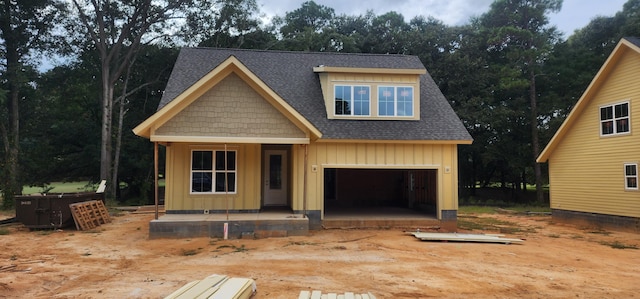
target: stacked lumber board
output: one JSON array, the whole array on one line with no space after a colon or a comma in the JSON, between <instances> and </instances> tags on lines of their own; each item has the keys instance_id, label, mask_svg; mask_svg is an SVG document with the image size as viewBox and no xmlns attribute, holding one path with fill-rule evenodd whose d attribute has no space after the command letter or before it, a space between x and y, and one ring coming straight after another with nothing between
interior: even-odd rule
<instances>
[{"instance_id":1,"label":"stacked lumber board","mask_svg":"<svg viewBox=\"0 0 640 299\"><path fill-rule=\"evenodd\" d=\"M500 235L481 234L447 233L435 233L415 232L411 234L423 241L444 241L467 242L494 243L498 243L509 244L514 243L519 244L525 241L521 239L511 238L504 238Z\"/></svg>"},{"instance_id":2,"label":"stacked lumber board","mask_svg":"<svg viewBox=\"0 0 640 299\"><path fill-rule=\"evenodd\" d=\"M171 294L165 297L165 299L193 299L197 298L226 299L247 299L252 297L256 292L256 285L254 280L246 278L230 278L225 275L220 275L214 274L203 279L190 282L185 285Z\"/></svg>"},{"instance_id":3,"label":"stacked lumber board","mask_svg":"<svg viewBox=\"0 0 640 299\"><path fill-rule=\"evenodd\" d=\"M85 230L92 229L103 224L111 222L109 214L102 200L92 200L88 201L74 203L69 205L75 223L78 230Z\"/></svg>"},{"instance_id":4,"label":"stacked lumber board","mask_svg":"<svg viewBox=\"0 0 640 299\"><path fill-rule=\"evenodd\" d=\"M298 299L376 299L376 297L370 293L364 294L360 294L351 292L347 292L343 294L332 293L322 294L322 292L317 290L312 291L301 291L299 295Z\"/></svg>"}]
</instances>

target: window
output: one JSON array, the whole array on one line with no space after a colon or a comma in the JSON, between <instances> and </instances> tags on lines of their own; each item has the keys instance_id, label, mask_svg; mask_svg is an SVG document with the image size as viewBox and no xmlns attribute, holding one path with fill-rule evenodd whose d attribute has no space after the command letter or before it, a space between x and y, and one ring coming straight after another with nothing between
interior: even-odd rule
<instances>
[{"instance_id":1,"label":"window","mask_svg":"<svg viewBox=\"0 0 640 299\"><path fill-rule=\"evenodd\" d=\"M334 90L335 100L335 115L362 116L370 116L370 88L367 86L358 86L336 85Z\"/></svg>"},{"instance_id":2,"label":"window","mask_svg":"<svg viewBox=\"0 0 640 299\"><path fill-rule=\"evenodd\" d=\"M232 193L236 193L236 152L220 150L213 151L209 150L192 150L191 177L191 193L223 193L227 192Z\"/></svg>"},{"instance_id":3,"label":"window","mask_svg":"<svg viewBox=\"0 0 640 299\"><path fill-rule=\"evenodd\" d=\"M638 190L638 179L637 164L626 164L624 165L625 177L625 189L630 190Z\"/></svg>"},{"instance_id":4,"label":"window","mask_svg":"<svg viewBox=\"0 0 640 299\"><path fill-rule=\"evenodd\" d=\"M629 122L629 103L627 102L613 105L600 107L600 112L601 134L602 136L627 133L630 131Z\"/></svg>"},{"instance_id":5,"label":"window","mask_svg":"<svg viewBox=\"0 0 640 299\"><path fill-rule=\"evenodd\" d=\"M378 87L378 115L383 116L413 116L413 87Z\"/></svg>"}]
</instances>

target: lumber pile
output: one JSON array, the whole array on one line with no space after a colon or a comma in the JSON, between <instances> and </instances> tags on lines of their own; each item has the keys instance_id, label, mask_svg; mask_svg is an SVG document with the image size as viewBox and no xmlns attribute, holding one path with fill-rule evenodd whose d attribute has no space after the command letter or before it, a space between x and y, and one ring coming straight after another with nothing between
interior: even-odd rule
<instances>
[{"instance_id":1,"label":"lumber pile","mask_svg":"<svg viewBox=\"0 0 640 299\"><path fill-rule=\"evenodd\" d=\"M411 234L423 241L443 241L468 242L491 243L498 243L509 244L514 243L519 244L525 241L521 239L511 238L505 238L500 235L481 234L447 233L435 233L415 232Z\"/></svg>"},{"instance_id":2,"label":"lumber pile","mask_svg":"<svg viewBox=\"0 0 640 299\"><path fill-rule=\"evenodd\" d=\"M108 212L102 201L103 200L90 200L92 201L87 201L75 203L69 205L75 223L78 230L87 230L95 228L98 226L111 222L111 220Z\"/></svg>"},{"instance_id":3,"label":"lumber pile","mask_svg":"<svg viewBox=\"0 0 640 299\"><path fill-rule=\"evenodd\" d=\"M364 294L360 294L351 292L347 292L343 294L332 293L322 294L322 292L317 290L312 291L301 291L299 295L298 299L376 299L376 297L370 293Z\"/></svg>"},{"instance_id":4,"label":"lumber pile","mask_svg":"<svg viewBox=\"0 0 640 299\"><path fill-rule=\"evenodd\" d=\"M254 280L246 278L230 278L225 275L219 275L215 274L200 280L196 280L188 283L171 294L165 297L165 299L190 299L199 298L222 299L247 299L252 297L256 292L256 285Z\"/></svg>"}]
</instances>

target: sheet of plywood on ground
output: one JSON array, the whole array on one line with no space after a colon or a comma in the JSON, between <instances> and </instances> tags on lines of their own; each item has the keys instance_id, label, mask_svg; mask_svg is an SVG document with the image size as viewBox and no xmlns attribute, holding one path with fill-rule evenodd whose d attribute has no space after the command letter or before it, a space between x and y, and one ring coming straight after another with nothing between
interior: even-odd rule
<instances>
[{"instance_id":1,"label":"sheet of plywood on ground","mask_svg":"<svg viewBox=\"0 0 640 299\"><path fill-rule=\"evenodd\" d=\"M364 294L363 292L362 294L351 292L347 292L343 294L333 293L328 293L324 294L318 290L312 291L301 291L297 299L376 299L376 297L370 293Z\"/></svg>"},{"instance_id":2,"label":"sheet of plywood on ground","mask_svg":"<svg viewBox=\"0 0 640 299\"><path fill-rule=\"evenodd\" d=\"M511 238L505 238L495 235L471 234L447 233L432 233L416 232L411 234L423 241L444 241L467 242L497 243L511 244L509 243L522 243L525 241L521 239Z\"/></svg>"},{"instance_id":3,"label":"sheet of plywood on ground","mask_svg":"<svg viewBox=\"0 0 640 299\"><path fill-rule=\"evenodd\" d=\"M198 299L203 298L246 299L251 298L256 291L255 283L252 279L244 278L230 278L224 275L212 275L202 280L198 280L187 283L182 287L171 294L165 297L165 299Z\"/></svg>"}]
</instances>

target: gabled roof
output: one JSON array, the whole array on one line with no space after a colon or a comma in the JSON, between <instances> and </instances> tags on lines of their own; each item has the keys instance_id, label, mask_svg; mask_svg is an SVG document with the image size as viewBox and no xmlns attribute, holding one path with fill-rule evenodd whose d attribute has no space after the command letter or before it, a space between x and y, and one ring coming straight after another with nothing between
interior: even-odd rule
<instances>
[{"instance_id":1,"label":"gabled roof","mask_svg":"<svg viewBox=\"0 0 640 299\"><path fill-rule=\"evenodd\" d=\"M450 141L457 143L469 143L473 140L427 71L420 77L421 109L420 121L378 120L339 120L327 118L324 100L318 75L314 71L314 67L400 69L425 70L417 56L361 54L323 53L201 48L183 48L180 53L158 108L158 112L178 98L191 87L217 67L232 57L253 74L298 114L302 116L321 133L321 139L367 140L427 140Z\"/></svg>"},{"instance_id":2,"label":"gabled roof","mask_svg":"<svg viewBox=\"0 0 640 299\"><path fill-rule=\"evenodd\" d=\"M629 50L640 54L640 39L633 37L624 37L617 45L598 72L572 110L545 148L540 154L536 160L539 164L547 161L552 153L582 113L605 80L610 74L616 64L621 58L625 52Z\"/></svg>"}]
</instances>

